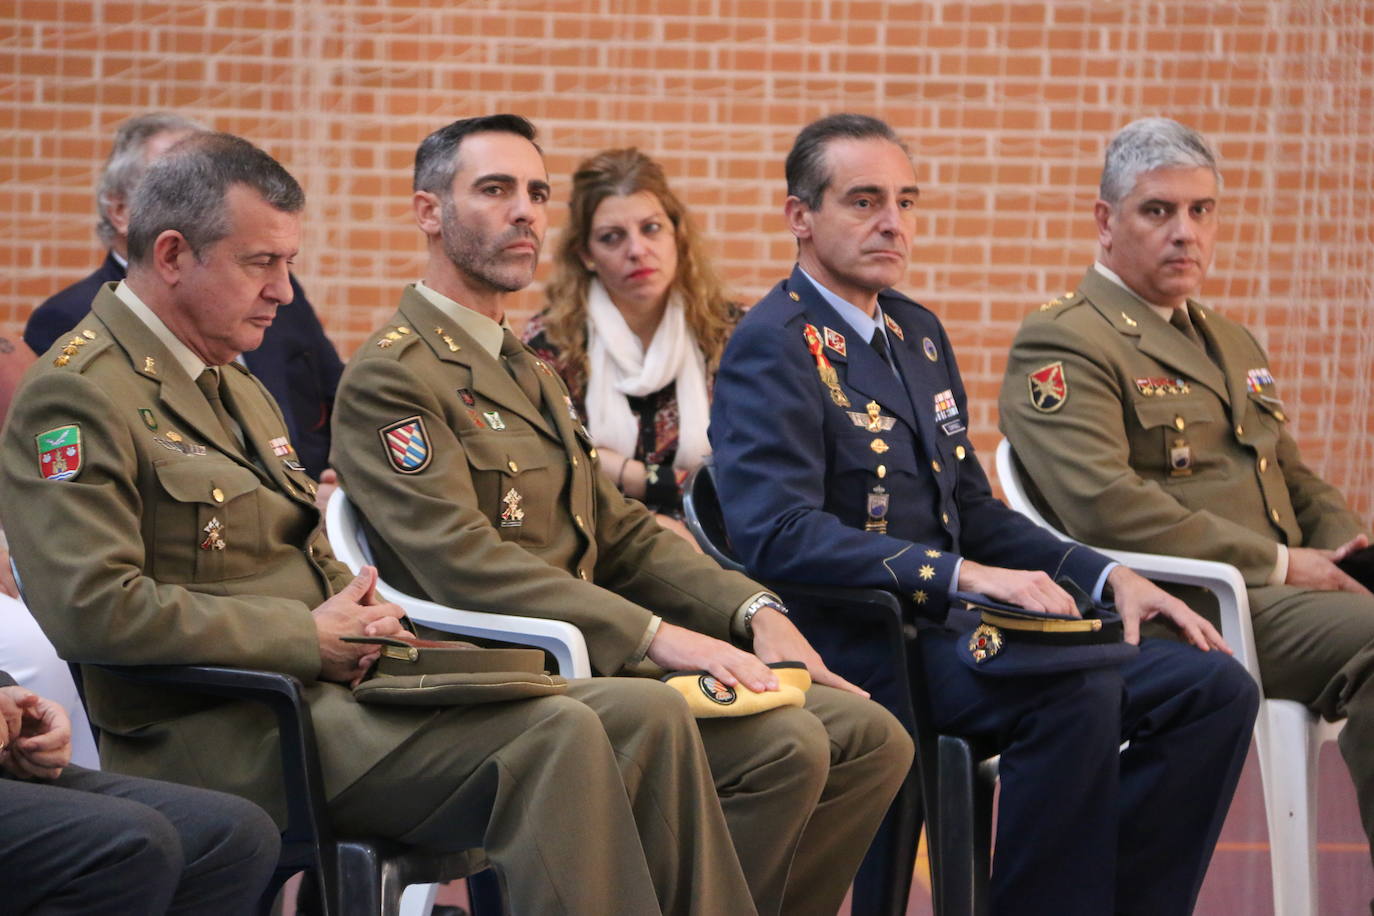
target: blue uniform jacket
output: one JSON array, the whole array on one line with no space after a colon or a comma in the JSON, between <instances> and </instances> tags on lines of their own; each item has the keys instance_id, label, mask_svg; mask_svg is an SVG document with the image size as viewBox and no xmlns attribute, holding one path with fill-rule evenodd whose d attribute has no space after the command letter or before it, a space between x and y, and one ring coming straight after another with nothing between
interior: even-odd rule
<instances>
[{"instance_id":1,"label":"blue uniform jacket","mask_svg":"<svg viewBox=\"0 0 1374 916\"><path fill-rule=\"evenodd\" d=\"M281 308L258 349L243 355L246 366L266 387L282 409L291 441L308 473L317 480L328 464L333 403L343 365L335 348L329 340L295 276L290 277L294 296L291 306ZM109 253L97 271L50 297L31 314L24 330L24 341L40 356L57 340L74 329L89 311L102 284L124 280L127 271Z\"/></svg>"},{"instance_id":2,"label":"blue uniform jacket","mask_svg":"<svg viewBox=\"0 0 1374 916\"><path fill-rule=\"evenodd\" d=\"M1110 560L1087 548L1063 542L995 499L968 437L966 396L948 339L938 319L921 305L890 289L879 296L901 381L866 340L861 340L798 269L745 315L724 352L715 388L710 433L727 533L751 576L765 580L889 589L912 602L919 616L943 621L959 556L1001 567L1043 570L1055 577L1066 575L1090 592ZM812 327L846 405L837 404L808 346L806 326ZM864 528L885 521L885 533Z\"/></svg>"}]
</instances>

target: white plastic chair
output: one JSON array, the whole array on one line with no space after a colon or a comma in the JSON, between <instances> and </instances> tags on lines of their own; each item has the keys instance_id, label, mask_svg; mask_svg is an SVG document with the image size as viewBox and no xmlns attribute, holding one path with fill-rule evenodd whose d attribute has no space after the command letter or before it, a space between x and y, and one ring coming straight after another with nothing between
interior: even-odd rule
<instances>
[{"instance_id":1,"label":"white plastic chair","mask_svg":"<svg viewBox=\"0 0 1374 916\"><path fill-rule=\"evenodd\" d=\"M557 661L560 674L567 678L586 678L592 675L584 637L575 625L564 621L487 612L455 609L404 594L378 579L377 595L402 607L412 621L452 633L480 637L544 649ZM331 545L337 557L355 573L364 565L374 565L370 548L356 511L341 486L331 496L326 511L326 523Z\"/></svg>"},{"instance_id":2,"label":"white plastic chair","mask_svg":"<svg viewBox=\"0 0 1374 916\"><path fill-rule=\"evenodd\" d=\"M1317 759L1322 744L1337 738L1344 722L1327 723L1294 700L1264 699L1253 731L1261 773L1269 838L1275 916L1314 916L1319 912L1316 858ZM1093 548L1150 579L1205 588L1213 593L1219 605L1222 635L1252 677L1263 688L1252 630L1247 590L1240 572L1230 564L1180 557ZM1063 540L1071 540L1041 515L1027 497L1009 441L1003 439L996 449L996 471L1008 505Z\"/></svg>"},{"instance_id":3,"label":"white plastic chair","mask_svg":"<svg viewBox=\"0 0 1374 916\"><path fill-rule=\"evenodd\" d=\"M544 649L556 660L560 674L567 678L586 678L592 675L584 637L575 625L564 621L455 609L407 595L388 585L379 578L375 589L378 596L401 607L413 622L461 635L480 637ZM355 509L340 486L331 496L326 510L326 526L332 548L337 558L356 574L365 565L374 565L372 553ZM401 916L427 916L432 912L438 885L416 885L406 889L401 900Z\"/></svg>"}]
</instances>

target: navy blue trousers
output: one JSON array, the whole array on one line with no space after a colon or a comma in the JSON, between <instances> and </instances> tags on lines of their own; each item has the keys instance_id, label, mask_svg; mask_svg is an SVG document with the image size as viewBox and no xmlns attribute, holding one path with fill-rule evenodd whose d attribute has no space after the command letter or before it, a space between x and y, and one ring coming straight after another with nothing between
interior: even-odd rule
<instances>
[{"instance_id":1,"label":"navy blue trousers","mask_svg":"<svg viewBox=\"0 0 1374 916\"><path fill-rule=\"evenodd\" d=\"M930 629L918 639L937 726L943 731L991 741L1000 751L1000 794L991 889L993 913L1029 916L1133 914L1160 916L1191 913L1244 762L1259 699L1255 684L1240 665L1222 652L1205 652L1167 640L1145 640L1137 657L1124 666L1027 677L991 677L974 672L954 655L954 632Z\"/></svg>"}]
</instances>

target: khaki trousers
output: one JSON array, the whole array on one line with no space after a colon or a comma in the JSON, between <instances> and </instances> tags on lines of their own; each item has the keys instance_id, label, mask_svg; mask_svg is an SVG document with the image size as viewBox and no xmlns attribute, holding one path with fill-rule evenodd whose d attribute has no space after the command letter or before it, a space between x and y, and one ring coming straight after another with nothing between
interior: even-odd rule
<instances>
[{"instance_id":1,"label":"khaki trousers","mask_svg":"<svg viewBox=\"0 0 1374 916\"><path fill-rule=\"evenodd\" d=\"M805 709L785 708L754 717L694 721L680 695L657 681L633 678L597 678L572 682L567 696L449 709L330 803L340 830L390 837L443 850L482 846L497 871L512 913L703 914L834 913L884 811L911 763L911 741L894 719L874 703L829 688L812 687Z\"/></svg>"}]
</instances>

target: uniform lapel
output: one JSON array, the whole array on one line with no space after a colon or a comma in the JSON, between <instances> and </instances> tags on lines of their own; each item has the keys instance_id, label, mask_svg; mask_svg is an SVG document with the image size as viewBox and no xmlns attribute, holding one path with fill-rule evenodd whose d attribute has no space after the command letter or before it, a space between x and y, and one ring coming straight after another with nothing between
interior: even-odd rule
<instances>
[{"instance_id":1,"label":"uniform lapel","mask_svg":"<svg viewBox=\"0 0 1374 916\"><path fill-rule=\"evenodd\" d=\"M1246 367L1238 367L1228 357L1225 341L1213 331L1212 326L1208 320L1208 312L1196 303L1189 301L1190 313L1194 325L1207 343L1209 349L1219 363L1230 395L1230 405L1233 414L1238 413L1241 406L1247 403L1248 393L1246 378L1240 373Z\"/></svg>"},{"instance_id":2,"label":"uniform lapel","mask_svg":"<svg viewBox=\"0 0 1374 916\"><path fill-rule=\"evenodd\" d=\"M1090 268L1080 286L1080 291L1114 328L1124 335L1138 338L1137 348L1145 355L1214 391L1225 402L1230 402L1230 393L1224 373L1201 349L1192 344L1141 300Z\"/></svg>"},{"instance_id":3,"label":"uniform lapel","mask_svg":"<svg viewBox=\"0 0 1374 916\"><path fill-rule=\"evenodd\" d=\"M915 426L927 458L934 457L934 444L939 434L935 426L935 410L933 396L950 388L949 372L937 362L916 353L917 342L912 332L912 339L892 340L890 335L891 348L906 384L908 398L915 415ZM919 402L923 397L932 399L929 405ZM937 350L937 356L949 357L948 353L941 354ZM904 334L909 332L903 327Z\"/></svg>"},{"instance_id":4,"label":"uniform lapel","mask_svg":"<svg viewBox=\"0 0 1374 916\"><path fill-rule=\"evenodd\" d=\"M225 388L232 403L226 405L241 427L250 456L256 455L256 462L250 460L248 464L254 471L275 481L279 490L301 502L314 506L313 496L301 491L298 483L287 475L281 457L274 452L270 443L274 435L280 435L284 430L274 413L249 408L255 395L255 385L246 375L232 366L223 366L220 371L225 374Z\"/></svg>"},{"instance_id":5,"label":"uniform lapel","mask_svg":"<svg viewBox=\"0 0 1374 916\"><path fill-rule=\"evenodd\" d=\"M93 311L109 328L113 337L124 350L136 372L159 384L159 398L164 408L179 419L183 425L233 460L257 472L257 468L243 454L237 443L223 427L194 381L189 378L154 333L107 287L100 292L93 305Z\"/></svg>"},{"instance_id":6,"label":"uniform lapel","mask_svg":"<svg viewBox=\"0 0 1374 916\"><path fill-rule=\"evenodd\" d=\"M843 384L877 403L900 418L915 432L918 427L912 408L911 399L896 376L867 340L862 340L844 318L829 305L810 282L796 269L788 283L789 293L795 291L810 321L822 336L824 355L834 365ZM839 332L845 339L844 354L824 344L825 328ZM852 409L863 412L863 404L855 404Z\"/></svg>"},{"instance_id":7,"label":"uniform lapel","mask_svg":"<svg viewBox=\"0 0 1374 916\"><path fill-rule=\"evenodd\" d=\"M472 389L524 419L532 426L552 438L558 438L558 434L550 425L537 406L531 404L514 379L496 357L489 356L479 343L412 287L407 287L402 297L399 311L414 332L426 342L441 362L453 363L468 368L472 379ZM458 349L453 349L445 339L446 334ZM546 399L549 392L544 388Z\"/></svg>"}]
</instances>

